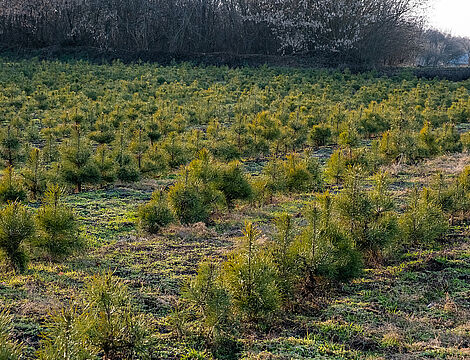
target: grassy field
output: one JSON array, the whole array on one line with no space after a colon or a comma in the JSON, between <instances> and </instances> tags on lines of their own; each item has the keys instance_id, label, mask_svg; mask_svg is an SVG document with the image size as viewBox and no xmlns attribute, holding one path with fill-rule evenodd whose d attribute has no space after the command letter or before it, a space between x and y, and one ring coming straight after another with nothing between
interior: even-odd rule
<instances>
[{"instance_id":1,"label":"grassy field","mask_svg":"<svg viewBox=\"0 0 470 360\"><path fill-rule=\"evenodd\" d=\"M272 201L258 207L249 201L236 202L234 209L216 206L208 221L186 225L176 222L165 227L157 235L149 235L138 227L138 206L149 201L154 190L169 187L177 181L178 168L194 158L192 131L199 130L204 134L203 141L223 163L228 161L222 147L224 142L238 143L231 127L238 112L248 115L270 110L287 130L283 140L266 138L263 147L248 139L235 155L250 179L260 178L271 155L281 148L295 146L303 153L318 159L323 167L340 145L335 131L328 145L296 144L290 143L288 127L296 134L306 132L322 113L334 113L339 107L346 114L339 126L343 130L362 120L362 113L370 102L383 102L375 116L385 118L401 100L408 103L403 107L417 123L423 120L418 114L435 121L435 128L456 115L448 109L455 103L462 104L468 96L470 82L425 81L403 75L403 79L375 78L373 74L358 75L263 68L255 69L193 68L188 64L162 67L147 64L126 66L117 62L112 66L97 66L84 63L10 62L2 60L0 82L3 129L13 121L27 135L18 135L25 143L47 149L47 129L54 129L58 147L68 142L74 124L61 115L76 108L93 118L83 128L90 132L99 118L91 109L99 108L109 115L108 121L119 118L111 111L123 103L122 111L135 110L139 115L128 114L124 124L130 124L137 118L145 123L152 112L159 112L162 135L156 149L165 149L173 135L188 148L180 164L171 164L171 151L165 154L165 171L141 174L140 180L132 182L120 181L86 185L82 192L74 192L75 184L70 184L64 202L73 210L85 248L59 262L36 253L29 242L25 246L31 255L28 269L23 274L12 271L6 259L0 260L0 307L13 314L12 338L25 344L25 358L34 358L50 313L77 299L94 275L108 271L128 285L137 313L145 314L155 339L151 359L211 358L197 332L197 324L192 316L179 311L182 289L205 258L217 264L225 261L229 252L238 248L245 221L253 221L267 239L274 235L273 220L282 213L291 215L295 224L306 223L301 211L319 194L313 191L281 192L272 194ZM314 285L300 282L281 313L265 324L243 323L237 326L237 348L224 358L268 359L470 359L470 223L467 216L451 225L446 235L427 246L412 246L394 255L369 259L361 276L343 284L322 278ZM391 189L401 214L414 186L428 186L436 173L441 172L449 179L455 179L470 163L470 154L463 148L459 151L446 151L408 161L384 161L366 175L367 185L376 169L391 174ZM381 129L375 134L364 128L354 148L370 149L381 134ZM53 162L45 164L51 180L58 178ZM468 120L456 126L459 135L468 133ZM224 125L218 137L211 128L217 120ZM34 213L41 204L41 200L25 202ZM329 183L325 186L333 193L341 191L341 185ZM138 158L133 136L129 135L129 147ZM324 116L333 129L337 118ZM23 160L18 160L18 170L28 166ZM388 121L401 117L396 110ZM303 124L298 128L289 122L297 120ZM423 108L415 109L414 100L423 104ZM62 70L57 78L50 75L57 69ZM417 133L422 126L411 125Z\"/></svg>"},{"instance_id":2,"label":"grassy field","mask_svg":"<svg viewBox=\"0 0 470 360\"><path fill-rule=\"evenodd\" d=\"M306 299L293 299L294 312L275 324L265 333L257 329L247 329L241 340L244 349L239 356L243 358L272 359L350 358L385 359L436 358L463 359L470 355L470 250L468 225L455 226L443 245L429 249L412 249L393 262L365 270L364 276L340 287L328 284L313 290ZM32 353L38 342L43 323L49 312L74 298L94 273L109 269L129 285L139 309L153 319L161 341L161 352L155 354L157 358L180 358L194 345L189 336L174 342L173 327L166 317L177 304L181 286L195 271L199 262L204 258L223 259L226 253L236 245L244 221L251 218L269 235L271 219L277 214L287 212L296 215L309 198L308 194L291 197L283 196L275 199L274 204L256 210L244 205L229 214L219 214L211 225L172 226L159 235L148 237L138 231L135 226L136 204L150 199L149 189L130 186L86 192L68 196L66 202L73 207L81 224L81 230L89 241L90 247L80 254L60 263L33 260L27 273L18 276L4 270L0 279L0 295L3 306L9 307L15 314L15 336L28 344ZM470 160L468 154L434 159L418 166L405 166L395 170L399 176L394 186L398 197L415 182L426 182L426 178L438 168L444 167L452 174Z\"/></svg>"}]
</instances>

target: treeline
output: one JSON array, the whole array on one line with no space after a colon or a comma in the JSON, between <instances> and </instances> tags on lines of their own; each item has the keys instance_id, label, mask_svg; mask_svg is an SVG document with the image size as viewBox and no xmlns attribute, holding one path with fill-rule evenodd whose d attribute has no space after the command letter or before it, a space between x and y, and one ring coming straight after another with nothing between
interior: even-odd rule
<instances>
[{"instance_id":1,"label":"treeline","mask_svg":"<svg viewBox=\"0 0 470 360\"><path fill-rule=\"evenodd\" d=\"M423 45L418 60L418 65L429 66L464 65L470 65L470 60L468 56L470 56L470 38L460 37L456 37L434 29L429 29L423 33Z\"/></svg>"},{"instance_id":2,"label":"treeline","mask_svg":"<svg viewBox=\"0 0 470 360\"><path fill-rule=\"evenodd\" d=\"M228 52L238 54L303 54L340 62L379 63L402 63L414 55L419 47L422 20L417 14L424 0L351 0L337 1L329 0L277 1L255 0L107 0L43 0L32 2L25 0L0 0L0 33L3 43L30 47L63 46L92 46L106 49L139 51L148 50L159 52L184 53Z\"/></svg>"}]
</instances>

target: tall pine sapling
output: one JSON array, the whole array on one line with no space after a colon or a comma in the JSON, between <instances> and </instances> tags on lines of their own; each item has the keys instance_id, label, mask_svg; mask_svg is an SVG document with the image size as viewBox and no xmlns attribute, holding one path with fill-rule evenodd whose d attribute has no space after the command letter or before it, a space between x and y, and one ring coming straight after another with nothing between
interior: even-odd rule
<instances>
[{"instance_id":1,"label":"tall pine sapling","mask_svg":"<svg viewBox=\"0 0 470 360\"><path fill-rule=\"evenodd\" d=\"M283 214L275 219L276 230L277 230L272 242L271 249L273 260L277 267L279 276L279 284L284 296L289 297L292 291L292 288L295 283L295 276L297 272L296 263L296 255L294 247L293 221L291 216L287 214Z\"/></svg>"},{"instance_id":2,"label":"tall pine sapling","mask_svg":"<svg viewBox=\"0 0 470 360\"><path fill-rule=\"evenodd\" d=\"M15 175L13 167L9 166L4 171L2 176L0 180L0 201L4 202L15 201L22 201L26 200L27 195L22 182L20 178Z\"/></svg>"},{"instance_id":3,"label":"tall pine sapling","mask_svg":"<svg viewBox=\"0 0 470 360\"><path fill-rule=\"evenodd\" d=\"M132 155L127 149L128 145L126 141L123 127L121 127L117 141L117 148L115 152L115 159L117 163L117 167L116 174L118 180L125 182L134 182L139 180L140 176L139 168L135 159Z\"/></svg>"},{"instance_id":4,"label":"tall pine sapling","mask_svg":"<svg viewBox=\"0 0 470 360\"><path fill-rule=\"evenodd\" d=\"M25 186L28 189L32 199L37 200L46 189L46 172L42 160L42 151L36 148L33 148L30 153L27 163L27 166L23 168L21 174L24 180Z\"/></svg>"},{"instance_id":5,"label":"tall pine sapling","mask_svg":"<svg viewBox=\"0 0 470 360\"><path fill-rule=\"evenodd\" d=\"M62 201L63 191L58 185L49 185L44 197L43 205L38 210L37 216L38 232L38 236L35 242L41 248L45 250L48 255L55 259L62 258L83 247L84 243L79 234L78 227L73 211L66 206Z\"/></svg>"},{"instance_id":6,"label":"tall pine sapling","mask_svg":"<svg viewBox=\"0 0 470 360\"><path fill-rule=\"evenodd\" d=\"M15 272L20 273L24 272L26 270L28 259L24 247L24 243L32 238L35 232L35 226L33 218L30 212L25 206L18 202L12 202L0 210L0 249L3 251Z\"/></svg>"},{"instance_id":7,"label":"tall pine sapling","mask_svg":"<svg viewBox=\"0 0 470 360\"><path fill-rule=\"evenodd\" d=\"M402 236L404 246L430 246L444 235L448 228L448 220L442 209L432 198L428 189L423 189L420 193L419 188L415 187L408 202L406 210L400 219L400 225Z\"/></svg>"},{"instance_id":8,"label":"tall pine sapling","mask_svg":"<svg viewBox=\"0 0 470 360\"><path fill-rule=\"evenodd\" d=\"M18 134L18 129L14 128L11 124L8 124L6 128L2 129L0 136L1 156L6 162L6 166L15 166L21 158L21 140Z\"/></svg>"},{"instance_id":9,"label":"tall pine sapling","mask_svg":"<svg viewBox=\"0 0 470 360\"><path fill-rule=\"evenodd\" d=\"M231 311L231 305L230 298L220 279L218 266L212 262L204 262L198 267L197 275L190 280L183 292L183 297L190 302L197 314L201 317L204 334L209 343L214 343L217 337L233 332L233 315Z\"/></svg>"},{"instance_id":10,"label":"tall pine sapling","mask_svg":"<svg viewBox=\"0 0 470 360\"><path fill-rule=\"evenodd\" d=\"M240 249L232 254L224 265L222 277L232 299L236 314L248 320L259 319L266 320L272 317L281 305L281 294L278 283L278 275L271 255L261 247L258 243L261 233L252 223L248 222L243 231L242 245Z\"/></svg>"},{"instance_id":11,"label":"tall pine sapling","mask_svg":"<svg viewBox=\"0 0 470 360\"><path fill-rule=\"evenodd\" d=\"M81 135L80 125L76 125L74 129L72 138L61 148L61 163L62 165L60 169L63 180L67 183L75 186L75 192L81 192L83 184L94 184L100 182L100 172L92 156L92 149L86 140Z\"/></svg>"}]
</instances>

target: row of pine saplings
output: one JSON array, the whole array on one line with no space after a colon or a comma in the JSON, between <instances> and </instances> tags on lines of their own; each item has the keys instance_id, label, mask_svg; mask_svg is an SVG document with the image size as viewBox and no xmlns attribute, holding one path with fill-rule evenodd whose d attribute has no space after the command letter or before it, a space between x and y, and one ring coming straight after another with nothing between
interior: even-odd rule
<instances>
[{"instance_id":1,"label":"row of pine saplings","mask_svg":"<svg viewBox=\"0 0 470 360\"><path fill-rule=\"evenodd\" d=\"M164 135L150 137L151 131L147 135L142 126L134 125L138 129L128 134L122 129L116 130L108 123L109 129L99 136L94 131L85 136L79 124L67 125L68 131L60 143L58 138L54 140L47 135L40 149L32 148L33 145L18 135L19 130L9 126L1 131L0 142L0 157L10 166L14 167L21 175L22 182L33 198L39 197L46 188L46 184L60 182L72 187L79 192L83 186L112 184L116 181L127 182L136 182L142 177L159 177L189 163L205 146L218 160L225 161L239 159L243 156L263 157L271 154L273 158L288 155L290 150L303 150L310 146L310 151L329 144L337 144L339 149L332 154L329 169L330 177L340 177L333 172L342 170L334 168L345 162L358 162L367 167L376 169L380 166L401 159L412 162L442 154L470 149L470 133L460 134L454 124L446 123L436 128L429 122L425 122L420 132L412 131L410 124L401 123L388 130L384 127L379 139L370 141L370 146L365 145L354 124L343 124L341 129L335 130L329 124L321 123L301 131L306 139L300 145L289 148L280 147L276 139L260 140L261 135L252 143L253 151L246 152L228 149L232 146L236 148L247 140L234 133L227 138L214 139L210 132L210 124L205 131L195 130L183 136L172 132L156 145L155 141Z\"/></svg>"},{"instance_id":2,"label":"row of pine saplings","mask_svg":"<svg viewBox=\"0 0 470 360\"><path fill-rule=\"evenodd\" d=\"M210 221L211 213L226 206L230 211L238 200L249 200L254 205L261 206L270 202L276 193L325 191L325 180L331 184L342 184L341 197L353 190L352 198L359 202L352 211L357 213L352 221L351 230L363 228L357 223L361 218L365 225L370 225L371 209L359 201L368 193L365 189L363 178L376 168L373 158L373 151L362 152L358 149L342 147L335 151L323 170L319 161L308 153L303 157L298 154L289 155L284 159L272 158L264 167L260 176L248 177L241 163L235 162L225 164L214 159L208 150L203 149L198 153L197 158L179 172L178 179L167 192L159 191L155 192L150 202L140 207L138 212L141 227L151 233L156 233L164 226L176 221L185 224ZM10 259L16 271L23 271L28 260L21 242L34 237L33 245L52 258L61 257L68 254L84 245L83 241L77 239L76 232L77 225L72 212L61 200L63 189L58 186L49 186L35 220L30 215L28 209L21 206L20 201L26 200L27 192L22 182L9 166L0 180L0 199L4 202L13 202L2 210L6 214L13 213L19 218L10 221L19 221L25 235L15 235L15 240L2 240L0 244ZM450 190L446 179L441 175L440 179L433 182L431 193L435 187L439 197L431 202L440 206L446 212L465 209L465 204L460 204L466 198L458 193L467 190L464 173ZM391 205L375 215L377 221L390 220L385 229L393 225L394 221L388 218L396 206ZM384 174L378 175L382 180L375 180L380 191L386 192L389 181ZM378 247L381 241L387 242L384 234L380 234L377 241L370 241ZM357 239L369 238L370 234L364 234ZM3 216L4 223L12 216ZM389 193L383 196L384 201L389 198ZM337 186L332 186L333 192L337 191ZM23 215L24 220L18 220ZM369 233L373 230L368 228Z\"/></svg>"}]
</instances>

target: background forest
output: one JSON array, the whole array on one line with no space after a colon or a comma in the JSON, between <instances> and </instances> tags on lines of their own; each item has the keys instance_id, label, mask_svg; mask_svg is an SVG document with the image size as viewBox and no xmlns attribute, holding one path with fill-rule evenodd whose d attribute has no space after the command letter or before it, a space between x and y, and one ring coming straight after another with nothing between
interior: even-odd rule
<instances>
[{"instance_id":1,"label":"background forest","mask_svg":"<svg viewBox=\"0 0 470 360\"><path fill-rule=\"evenodd\" d=\"M92 46L106 49L139 51L144 50L175 53L203 53L224 52L236 54L301 54L321 60L331 65L347 63L378 65L409 63L419 52L426 40L422 37L426 0L369 0L365 1L349 0L281 0L114 0L110 1L90 0L54 0L48 1L1 0L0 5L0 26L1 42L8 45L32 47L61 46Z\"/></svg>"}]
</instances>

